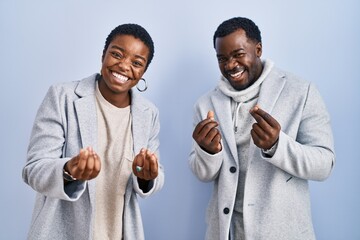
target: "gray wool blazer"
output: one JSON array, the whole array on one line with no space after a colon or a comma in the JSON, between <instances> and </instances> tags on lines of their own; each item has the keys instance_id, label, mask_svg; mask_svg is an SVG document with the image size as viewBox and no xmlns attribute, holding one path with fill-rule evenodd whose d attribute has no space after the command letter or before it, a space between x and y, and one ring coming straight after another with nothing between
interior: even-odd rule
<instances>
[{"instance_id":1,"label":"gray wool blazer","mask_svg":"<svg viewBox=\"0 0 360 240\"><path fill-rule=\"evenodd\" d=\"M261 86L258 102L259 106L273 116L280 124L282 128L280 134L277 149L272 158L265 157L260 149L251 141L249 149L249 161L245 185L243 212L245 233L246 239L253 240L301 240L315 239L314 229L312 224L308 180L324 181L330 174L335 161L333 140L329 116L319 93L314 85L300 80L293 76L274 67ZM231 99L216 88L200 98L194 108L194 126L200 121L206 118L208 110L214 110L216 119L219 123L219 129L222 135L222 151L214 155L204 152L194 140L189 159L190 168L201 181L207 182L214 181L213 193L207 211L206 219L207 225L206 239L219 240L228 239L231 218L236 196L238 177L238 155L233 128L231 106Z\"/></svg>"},{"instance_id":2,"label":"gray wool blazer","mask_svg":"<svg viewBox=\"0 0 360 240\"><path fill-rule=\"evenodd\" d=\"M96 74L82 80L51 86L38 111L31 134L26 165L23 169L23 180L37 192L35 205L28 239L92 239L92 224L95 208L95 179L86 182L76 181L64 186L62 173L64 164L74 156L78 154L80 149L91 145L97 151L97 122L95 98ZM132 131L134 144L133 149L136 154L141 148L146 147L159 156L159 141L158 137L160 128L158 110L154 105L142 97L132 92L131 97ZM142 220L136 196L146 197L160 190L164 182L164 175L163 168L159 164L159 175L153 182L151 190L145 194L139 187L136 176L132 174L128 181L125 196L123 224L123 239L144 239Z\"/></svg>"}]
</instances>

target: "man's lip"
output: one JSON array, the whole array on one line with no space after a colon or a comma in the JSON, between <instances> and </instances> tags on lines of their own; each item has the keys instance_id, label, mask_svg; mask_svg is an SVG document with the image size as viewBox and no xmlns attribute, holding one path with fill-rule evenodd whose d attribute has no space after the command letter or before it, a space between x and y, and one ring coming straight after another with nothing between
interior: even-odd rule
<instances>
[{"instance_id":1,"label":"man's lip","mask_svg":"<svg viewBox=\"0 0 360 240\"><path fill-rule=\"evenodd\" d=\"M245 69L241 69L243 70L232 72L228 72L228 76L234 79L236 79L242 76L245 71Z\"/></svg>"}]
</instances>

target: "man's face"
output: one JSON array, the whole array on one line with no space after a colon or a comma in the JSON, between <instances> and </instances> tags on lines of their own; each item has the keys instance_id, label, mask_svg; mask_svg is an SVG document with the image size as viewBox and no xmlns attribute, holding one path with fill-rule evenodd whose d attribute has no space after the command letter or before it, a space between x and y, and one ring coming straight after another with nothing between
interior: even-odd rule
<instances>
[{"instance_id":1,"label":"man's face","mask_svg":"<svg viewBox=\"0 0 360 240\"><path fill-rule=\"evenodd\" d=\"M261 43L256 43L246 37L246 32L242 29L240 29L224 37L216 38L215 46L219 67L222 74L236 90L241 90L245 89L254 83L260 75L262 71L261 57L262 51Z\"/></svg>"}]
</instances>

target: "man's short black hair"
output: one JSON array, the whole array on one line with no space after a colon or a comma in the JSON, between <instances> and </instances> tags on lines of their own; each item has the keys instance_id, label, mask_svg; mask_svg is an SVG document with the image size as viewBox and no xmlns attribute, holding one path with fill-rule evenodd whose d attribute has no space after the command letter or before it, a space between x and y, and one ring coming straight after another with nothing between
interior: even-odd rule
<instances>
[{"instance_id":1,"label":"man's short black hair","mask_svg":"<svg viewBox=\"0 0 360 240\"><path fill-rule=\"evenodd\" d=\"M241 17L235 17L225 21L220 24L214 34L213 39L213 45L215 49L215 44L216 38L219 38L224 37L240 29L244 30L248 39L250 39L256 43L261 43L261 33L257 25L251 20L247 18Z\"/></svg>"},{"instance_id":2,"label":"man's short black hair","mask_svg":"<svg viewBox=\"0 0 360 240\"><path fill-rule=\"evenodd\" d=\"M138 39L139 39L148 47L149 51L148 60L145 69L146 70L153 58L154 54L154 44L152 39L148 32L141 26L137 24L130 23L128 24L124 24L120 25L113 29L107 37L105 43L105 45L103 51L103 57L104 57L108 47L115 37L119 35L130 35Z\"/></svg>"}]
</instances>

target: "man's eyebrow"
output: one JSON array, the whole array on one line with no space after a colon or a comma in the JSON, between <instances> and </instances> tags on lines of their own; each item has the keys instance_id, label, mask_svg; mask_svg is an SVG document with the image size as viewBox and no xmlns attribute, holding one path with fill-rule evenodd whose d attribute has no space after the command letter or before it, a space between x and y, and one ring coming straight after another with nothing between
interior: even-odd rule
<instances>
[{"instance_id":1,"label":"man's eyebrow","mask_svg":"<svg viewBox=\"0 0 360 240\"><path fill-rule=\"evenodd\" d=\"M238 48L240 49L236 49L231 52L232 54L240 51L244 51L246 49L242 48Z\"/></svg>"},{"instance_id":2,"label":"man's eyebrow","mask_svg":"<svg viewBox=\"0 0 360 240\"><path fill-rule=\"evenodd\" d=\"M237 52L244 51L246 50L243 48L238 48L240 49L236 49L230 52L230 54L233 54ZM218 54L215 56L219 57L224 56L224 54Z\"/></svg>"}]
</instances>

